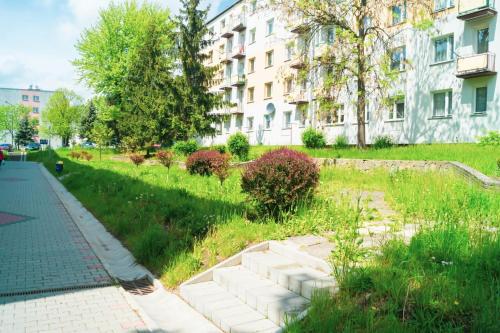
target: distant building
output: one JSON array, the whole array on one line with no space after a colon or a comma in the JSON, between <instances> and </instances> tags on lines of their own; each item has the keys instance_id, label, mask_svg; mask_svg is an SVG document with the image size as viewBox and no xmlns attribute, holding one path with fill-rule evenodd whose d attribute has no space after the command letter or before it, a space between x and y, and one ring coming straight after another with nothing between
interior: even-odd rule
<instances>
[{"instance_id":1,"label":"distant building","mask_svg":"<svg viewBox=\"0 0 500 333\"><path fill-rule=\"evenodd\" d=\"M18 105L20 104L26 106L30 111L30 117L38 119L40 123L43 117L43 111L48 101L54 92L55 91L43 90L36 86L30 85L28 89L8 88L0 88L0 105ZM0 142L10 142L11 139L9 134L5 133L0 133ZM36 137L35 141L39 142L40 137Z\"/></svg>"}]
</instances>

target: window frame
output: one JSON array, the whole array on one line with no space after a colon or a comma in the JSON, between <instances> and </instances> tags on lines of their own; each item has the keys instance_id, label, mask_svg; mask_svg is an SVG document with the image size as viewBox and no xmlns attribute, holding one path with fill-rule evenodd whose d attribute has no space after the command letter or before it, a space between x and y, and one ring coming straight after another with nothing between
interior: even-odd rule
<instances>
[{"instance_id":1,"label":"window frame","mask_svg":"<svg viewBox=\"0 0 500 333\"><path fill-rule=\"evenodd\" d=\"M249 45L254 44L256 41L256 28L253 28L249 30Z\"/></svg>"},{"instance_id":2,"label":"window frame","mask_svg":"<svg viewBox=\"0 0 500 333\"><path fill-rule=\"evenodd\" d=\"M29 95L22 95L22 101L29 101Z\"/></svg>"},{"instance_id":3,"label":"window frame","mask_svg":"<svg viewBox=\"0 0 500 333\"><path fill-rule=\"evenodd\" d=\"M271 36L273 33L274 35L274 18L272 18L267 20L266 21L266 37Z\"/></svg>"},{"instance_id":4,"label":"window frame","mask_svg":"<svg viewBox=\"0 0 500 333\"><path fill-rule=\"evenodd\" d=\"M253 103L255 100L255 87L248 87L247 92L247 103Z\"/></svg>"},{"instance_id":5,"label":"window frame","mask_svg":"<svg viewBox=\"0 0 500 333\"><path fill-rule=\"evenodd\" d=\"M291 129L292 127L292 111L287 111L283 112L283 129Z\"/></svg>"},{"instance_id":6,"label":"window frame","mask_svg":"<svg viewBox=\"0 0 500 333\"><path fill-rule=\"evenodd\" d=\"M433 49L433 64L437 64L449 62L454 60L455 58L455 47L454 34L446 34L448 35L443 35L435 38L434 37L432 41ZM445 40L446 42L446 56L444 60L438 60L437 57L438 52L437 51L437 44L435 43Z\"/></svg>"},{"instance_id":7,"label":"window frame","mask_svg":"<svg viewBox=\"0 0 500 333\"><path fill-rule=\"evenodd\" d=\"M453 111L453 90L451 89L446 89L444 90L433 91L432 94L432 118L448 118L452 117ZM442 95L440 94L444 94L444 107L443 114L437 114L436 111L436 95Z\"/></svg>"},{"instance_id":8,"label":"window frame","mask_svg":"<svg viewBox=\"0 0 500 333\"><path fill-rule=\"evenodd\" d=\"M248 59L248 73L250 74L255 72L255 62L256 58L254 57Z\"/></svg>"},{"instance_id":9,"label":"window frame","mask_svg":"<svg viewBox=\"0 0 500 333\"><path fill-rule=\"evenodd\" d=\"M452 8L456 7L455 6L454 0L443 0L445 1L434 0L434 12L438 12L446 10ZM444 4L441 8L436 5L440 2Z\"/></svg>"},{"instance_id":10,"label":"window frame","mask_svg":"<svg viewBox=\"0 0 500 333\"><path fill-rule=\"evenodd\" d=\"M271 80L270 82L266 82L264 85L265 89L264 90L264 99L271 99L273 95L273 83ZM268 95L268 91L270 92ZM267 88L270 87L270 89Z\"/></svg>"},{"instance_id":11,"label":"window frame","mask_svg":"<svg viewBox=\"0 0 500 333\"><path fill-rule=\"evenodd\" d=\"M399 97L395 98L390 110L389 113L388 121L401 121L405 119L406 113L406 103L404 95ZM398 111L398 107L399 105L403 105L403 112L402 117L399 116Z\"/></svg>"},{"instance_id":12,"label":"window frame","mask_svg":"<svg viewBox=\"0 0 500 333\"><path fill-rule=\"evenodd\" d=\"M252 116L248 117L246 117L246 130L249 131L253 131L254 129L254 117ZM249 126L250 125L252 126Z\"/></svg>"},{"instance_id":13,"label":"window frame","mask_svg":"<svg viewBox=\"0 0 500 333\"><path fill-rule=\"evenodd\" d=\"M268 68L274 66L274 50L270 50L265 53L265 68ZM269 65L269 61L270 59L270 63Z\"/></svg>"},{"instance_id":14,"label":"window frame","mask_svg":"<svg viewBox=\"0 0 500 333\"><path fill-rule=\"evenodd\" d=\"M392 49L390 54L391 62L390 66L391 70L396 70L401 71L399 72L405 71L406 67L406 45L402 45ZM394 56L398 50L400 55L398 65L396 68L394 65Z\"/></svg>"},{"instance_id":15,"label":"window frame","mask_svg":"<svg viewBox=\"0 0 500 333\"><path fill-rule=\"evenodd\" d=\"M478 114L482 115L487 113L488 109L488 87L487 85L485 86L475 87L474 92L474 109L473 114ZM484 103L484 110L478 111L478 91L484 89L485 94L484 97L485 98Z\"/></svg>"}]
</instances>

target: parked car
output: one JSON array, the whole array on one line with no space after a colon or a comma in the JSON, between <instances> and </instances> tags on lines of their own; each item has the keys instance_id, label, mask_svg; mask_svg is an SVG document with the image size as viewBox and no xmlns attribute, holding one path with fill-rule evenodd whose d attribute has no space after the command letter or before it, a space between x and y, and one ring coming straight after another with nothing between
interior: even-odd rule
<instances>
[{"instance_id":1,"label":"parked car","mask_svg":"<svg viewBox=\"0 0 500 333\"><path fill-rule=\"evenodd\" d=\"M97 146L92 142L88 141L81 144L82 149L83 148L87 148L87 149L91 148L95 148Z\"/></svg>"},{"instance_id":2,"label":"parked car","mask_svg":"<svg viewBox=\"0 0 500 333\"><path fill-rule=\"evenodd\" d=\"M40 144L33 142L31 143L29 143L26 147L25 146L26 150L31 151L35 151L40 150Z\"/></svg>"},{"instance_id":3,"label":"parked car","mask_svg":"<svg viewBox=\"0 0 500 333\"><path fill-rule=\"evenodd\" d=\"M4 150L5 151L12 152L13 150L13 146L11 144L7 143L1 143L0 145L0 149Z\"/></svg>"}]
</instances>

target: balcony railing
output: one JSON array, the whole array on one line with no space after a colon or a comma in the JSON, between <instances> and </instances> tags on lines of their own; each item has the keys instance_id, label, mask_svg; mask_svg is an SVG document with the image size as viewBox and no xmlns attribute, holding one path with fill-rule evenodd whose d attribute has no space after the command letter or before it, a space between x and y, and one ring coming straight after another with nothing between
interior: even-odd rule
<instances>
[{"instance_id":1,"label":"balcony railing","mask_svg":"<svg viewBox=\"0 0 500 333\"><path fill-rule=\"evenodd\" d=\"M497 13L494 7L494 0L459 0L458 8L458 12L457 18L463 20L471 20L484 17L493 16Z\"/></svg>"},{"instance_id":2,"label":"balcony railing","mask_svg":"<svg viewBox=\"0 0 500 333\"><path fill-rule=\"evenodd\" d=\"M223 90L231 89L232 88L231 81L231 77L224 77L220 85L220 89Z\"/></svg>"},{"instance_id":3,"label":"balcony railing","mask_svg":"<svg viewBox=\"0 0 500 333\"><path fill-rule=\"evenodd\" d=\"M227 63L232 62L232 53L227 51L220 54L220 62L224 64Z\"/></svg>"},{"instance_id":4,"label":"balcony railing","mask_svg":"<svg viewBox=\"0 0 500 333\"><path fill-rule=\"evenodd\" d=\"M307 93L306 90L300 89L300 90L292 92L287 96L286 101L290 104L298 104L296 105L308 103Z\"/></svg>"},{"instance_id":5,"label":"balcony railing","mask_svg":"<svg viewBox=\"0 0 500 333\"><path fill-rule=\"evenodd\" d=\"M459 78L469 78L483 76L492 75L496 73L495 68L495 54L491 53L484 53L461 57L457 58L457 67L456 76Z\"/></svg>"},{"instance_id":6,"label":"balcony railing","mask_svg":"<svg viewBox=\"0 0 500 333\"><path fill-rule=\"evenodd\" d=\"M245 57L245 46L243 45L238 45L233 48L233 50L232 57L236 59L240 59Z\"/></svg>"},{"instance_id":7,"label":"balcony railing","mask_svg":"<svg viewBox=\"0 0 500 333\"><path fill-rule=\"evenodd\" d=\"M310 27L308 23L304 18L295 16L295 17L290 18L291 24L290 30L292 33L301 34L306 32L310 30Z\"/></svg>"},{"instance_id":8,"label":"balcony railing","mask_svg":"<svg viewBox=\"0 0 500 333\"><path fill-rule=\"evenodd\" d=\"M221 37L225 38L229 38L233 36L234 34L232 28L232 24L231 20L227 22L223 28L221 28Z\"/></svg>"},{"instance_id":9,"label":"balcony railing","mask_svg":"<svg viewBox=\"0 0 500 333\"><path fill-rule=\"evenodd\" d=\"M234 103L233 104L231 107L231 114L244 114L243 105L244 104L240 101L238 101Z\"/></svg>"},{"instance_id":10,"label":"balcony railing","mask_svg":"<svg viewBox=\"0 0 500 333\"><path fill-rule=\"evenodd\" d=\"M234 21L233 19L232 30L238 32L242 31L246 29L246 15L243 13L235 17Z\"/></svg>"},{"instance_id":11,"label":"balcony railing","mask_svg":"<svg viewBox=\"0 0 500 333\"><path fill-rule=\"evenodd\" d=\"M235 75L232 77L231 84L233 86L242 86L246 84L246 76L243 74L237 74L239 75Z\"/></svg>"}]
</instances>

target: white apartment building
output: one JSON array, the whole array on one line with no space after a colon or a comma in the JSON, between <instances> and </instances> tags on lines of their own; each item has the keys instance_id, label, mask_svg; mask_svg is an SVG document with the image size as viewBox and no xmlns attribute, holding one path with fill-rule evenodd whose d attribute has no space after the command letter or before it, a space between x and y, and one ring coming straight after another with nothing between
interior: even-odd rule
<instances>
[{"instance_id":1,"label":"white apartment building","mask_svg":"<svg viewBox=\"0 0 500 333\"><path fill-rule=\"evenodd\" d=\"M435 26L427 32L410 28L405 30L398 39L399 44L393 49L391 66L401 71L394 87L399 96L391 107L375 108L377 101L368 100L366 131L368 144L378 135L389 135L400 144L444 142L472 142L490 130L500 130L500 84L497 79L495 61L496 53L500 53L500 39L495 36L499 25L493 0L435 0ZM323 130L330 144L340 135L345 135L351 144L356 144L357 130L355 101L347 93L338 102L342 106L331 115L319 117L313 91L317 83L312 75L302 82L292 82L288 77L303 66L305 61L295 49L301 45L301 24L291 25L281 12L264 8L265 0L250 1L240 0L207 23L214 42L204 51L208 56L208 65L219 67L219 74L211 89L222 93L234 106L212 112L226 115L225 120L217 126L217 136L203 138L203 144L208 145L225 143L229 135L240 131L248 135L251 144L278 145L300 145L302 131L310 126ZM335 29L325 27L312 38L308 57L313 58L322 51L324 45L335 44ZM395 27L405 25L406 8L388 8Z\"/></svg>"}]
</instances>

